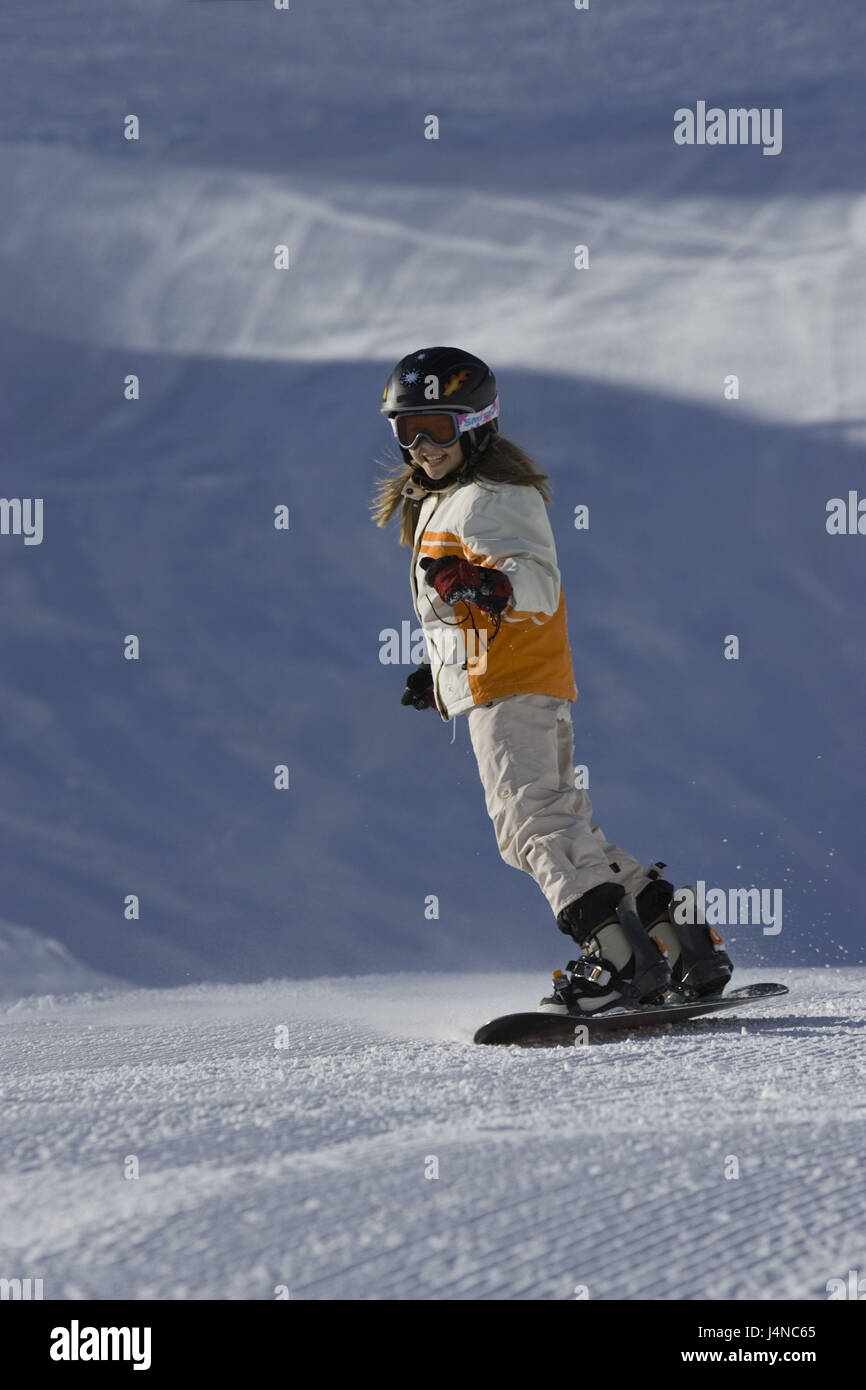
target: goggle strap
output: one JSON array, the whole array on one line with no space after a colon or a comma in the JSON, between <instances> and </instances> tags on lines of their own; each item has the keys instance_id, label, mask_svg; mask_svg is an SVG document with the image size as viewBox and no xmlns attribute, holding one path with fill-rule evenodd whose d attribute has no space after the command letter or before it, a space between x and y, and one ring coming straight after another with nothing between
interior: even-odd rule
<instances>
[{"instance_id":1,"label":"goggle strap","mask_svg":"<svg viewBox=\"0 0 866 1390\"><path fill-rule=\"evenodd\" d=\"M462 433L482 425L497 417L499 413L499 400L498 396L490 405L479 412L457 415L458 430Z\"/></svg>"}]
</instances>

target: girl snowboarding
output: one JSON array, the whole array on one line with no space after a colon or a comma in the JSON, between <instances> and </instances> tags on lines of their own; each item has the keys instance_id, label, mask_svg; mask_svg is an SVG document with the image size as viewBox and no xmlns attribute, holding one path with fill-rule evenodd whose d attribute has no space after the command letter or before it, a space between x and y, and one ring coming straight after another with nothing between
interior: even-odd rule
<instances>
[{"instance_id":1,"label":"girl snowboarding","mask_svg":"<svg viewBox=\"0 0 866 1390\"><path fill-rule=\"evenodd\" d=\"M413 547L410 580L415 611L422 626L429 660L408 678L401 702L418 710L435 709L445 721L464 713L498 847L505 862L532 875L544 894L562 932L577 941L582 957L555 975L554 993L539 1005L544 1011L579 1014L664 999L668 1001L721 993L734 969L716 933L701 923L677 923L672 910L673 885L659 875L664 863L645 868L591 824L592 808L587 791L574 788L571 705L577 698L554 540L546 510L551 501L546 477L524 451L498 432L499 402L494 374L482 360L456 347L432 347L409 354L398 363L385 385L381 406L399 445L403 463L379 482L372 516L383 527L399 511L401 544Z\"/></svg>"}]
</instances>

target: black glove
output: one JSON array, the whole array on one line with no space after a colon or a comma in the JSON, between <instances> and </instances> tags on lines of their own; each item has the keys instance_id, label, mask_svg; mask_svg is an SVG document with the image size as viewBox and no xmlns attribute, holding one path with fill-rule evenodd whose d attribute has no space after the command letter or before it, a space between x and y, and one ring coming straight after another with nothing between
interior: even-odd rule
<instances>
[{"instance_id":1,"label":"black glove","mask_svg":"<svg viewBox=\"0 0 866 1390\"><path fill-rule=\"evenodd\" d=\"M425 663L419 666L417 670L408 676L400 703L406 706L411 705L418 710L430 708L436 709L435 699L430 665Z\"/></svg>"}]
</instances>

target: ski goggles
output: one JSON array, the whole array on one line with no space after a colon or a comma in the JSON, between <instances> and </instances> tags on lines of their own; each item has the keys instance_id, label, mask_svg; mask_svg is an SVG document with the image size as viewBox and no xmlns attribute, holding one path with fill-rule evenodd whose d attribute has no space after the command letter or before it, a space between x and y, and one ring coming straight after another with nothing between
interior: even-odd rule
<instances>
[{"instance_id":1,"label":"ski goggles","mask_svg":"<svg viewBox=\"0 0 866 1390\"><path fill-rule=\"evenodd\" d=\"M439 447L450 447L457 442L461 434L495 419L499 413L498 397L489 406L478 412L470 413L444 410L425 412L408 413L389 417L392 430L402 448L413 449L422 437Z\"/></svg>"}]
</instances>

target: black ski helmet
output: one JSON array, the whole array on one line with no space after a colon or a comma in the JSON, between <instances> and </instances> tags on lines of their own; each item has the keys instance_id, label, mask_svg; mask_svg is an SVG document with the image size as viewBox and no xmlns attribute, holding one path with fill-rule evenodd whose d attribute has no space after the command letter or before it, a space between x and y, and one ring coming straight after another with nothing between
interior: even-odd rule
<instances>
[{"instance_id":1,"label":"black ski helmet","mask_svg":"<svg viewBox=\"0 0 866 1390\"><path fill-rule=\"evenodd\" d=\"M437 346L410 353L399 362L389 376L382 394L381 413L390 418L402 414L452 412L456 410L470 414L480 413L497 404L497 384L494 374L487 364L469 352L453 347ZM428 488L471 481L471 470L499 428L495 417L459 435L464 462L458 473L434 483L419 469L417 480ZM412 464L410 452L399 445L405 464Z\"/></svg>"}]
</instances>

